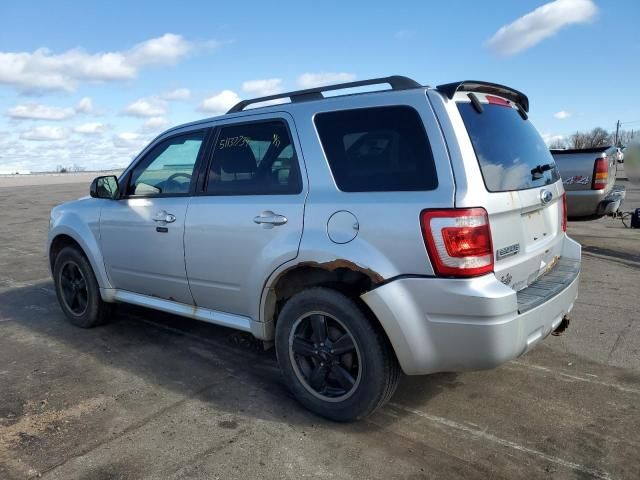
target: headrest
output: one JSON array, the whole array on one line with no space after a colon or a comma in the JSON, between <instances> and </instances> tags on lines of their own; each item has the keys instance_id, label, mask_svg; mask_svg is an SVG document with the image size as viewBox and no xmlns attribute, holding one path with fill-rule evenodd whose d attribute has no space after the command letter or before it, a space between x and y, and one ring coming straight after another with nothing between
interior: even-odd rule
<instances>
[{"instance_id":1,"label":"headrest","mask_svg":"<svg viewBox=\"0 0 640 480\"><path fill-rule=\"evenodd\" d=\"M256 161L253 152L249 146L243 146L241 147L234 147L218 150L215 155L219 156L220 164L222 172L233 174L254 173L257 169Z\"/></svg>"}]
</instances>

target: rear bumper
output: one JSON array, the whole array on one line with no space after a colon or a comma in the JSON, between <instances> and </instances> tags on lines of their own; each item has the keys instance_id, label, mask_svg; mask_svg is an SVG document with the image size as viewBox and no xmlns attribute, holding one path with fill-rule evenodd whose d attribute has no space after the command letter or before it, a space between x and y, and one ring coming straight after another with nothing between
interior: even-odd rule
<instances>
[{"instance_id":1,"label":"rear bumper","mask_svg":"<svg viewBox=\"0 0 640 480\"><path fill-rule=\"evenodd\" d=\"M617 211L620 207L622 203L626 196L626 188L622 185L614 185L614 187L610 193L599 203L598 208L598 215L605 215L613 213Z\"/></svg>"},{"instance_id":2,"label":"rear bumper","mask_svg":"<svg viewBox=\"0 0 640 480\"><path fill-rule=\"evenodd\" d=\"M566 191L567 197L567 212L569 217L581 217L597 215L605 215L617 211L625 197L626 193L625 186L615 185L611 191L607 193L603 190L584 190Z\"/></svg>"},{"instance_id":3,"label":"rear bumper","mask_svg":"<svg viewBox=\"0 0 640 480\"><path fill-rule=\"evenodd\" d=\"M559 265L533 285L518 293L503 284L492 274L470 279L414 278L400 278L365 294L361 297L377 317L388 335L403 370L406 374L413 375L441 372L480 370L492 368L525 353L554 330L571 310L577 297L580 261L580 245L567 237L564 241L562 259ZM571 271L563 272L557 271L564 266ZM557 275L558 282L553 282L552 275Z\"/></svg>"}]
</instances>

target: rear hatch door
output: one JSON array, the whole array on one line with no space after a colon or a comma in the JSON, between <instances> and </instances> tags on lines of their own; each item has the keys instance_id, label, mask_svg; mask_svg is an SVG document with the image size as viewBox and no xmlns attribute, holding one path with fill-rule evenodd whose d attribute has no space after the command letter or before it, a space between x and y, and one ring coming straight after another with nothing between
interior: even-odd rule
<instances>
[{"instance_id":1,"label":"rear hatch door","mask_svg":"<svg viewBox=\"0 0 640 480\"><path fill-rule=\"evenodd\" d=\"M491 230L495 263L494 272L500 281L517 291L525 288L554 267L561 257L564 234L563 227L563 190L558 169L545 143L520 106L511 100L495 95L462 92L455 95L456 106L463 122L475 155L474 161L466 164L479 167L481 176L475 176L477 184L469 183L468 188L482 191L471 195L460 191L460 201L472 198L488 211Z\"/></svg>"}]
</instances>

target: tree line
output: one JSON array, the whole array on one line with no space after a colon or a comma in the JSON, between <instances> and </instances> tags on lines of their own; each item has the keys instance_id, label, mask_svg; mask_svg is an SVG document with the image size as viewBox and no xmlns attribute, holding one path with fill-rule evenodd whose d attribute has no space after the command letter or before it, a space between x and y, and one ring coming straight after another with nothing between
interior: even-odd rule
<instances>
[{"instance_id":1,"label":"tree line","mask_svg":"<svg viewBox=\"0 0 640 480\"><path fill-rule=\"evenodd\" d=\"M86 170L85 167L80 166L76 164L74 164L71 166L58 165L56 168L56 173L63 173L78 172L82 172Z\"/></svg>"},{"instance_id":2,"label":"tree line","mask_svg":"<svg viewBox=\"0 0 640 480\"><path fill-rule=\"evenodd\" d=\"M560 139L555 139L550 143L549 147L553 149L562 149L564 148L577 149L615 145L619 147L626 146L631 140L640 136L639 130L620 130L618 133L618 138L616 143L616 135L615 131L609 132L601 127L597 127L589 131L582 132L578 131L571 135Z\"/></svg>"}]
</instances>

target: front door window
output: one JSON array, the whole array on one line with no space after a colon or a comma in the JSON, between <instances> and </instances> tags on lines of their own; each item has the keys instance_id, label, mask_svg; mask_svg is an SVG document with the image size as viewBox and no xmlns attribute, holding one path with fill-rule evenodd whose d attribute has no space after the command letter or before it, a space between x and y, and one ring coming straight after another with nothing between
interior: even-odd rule
<instances>
[{"instance_id":1,"label":"front door window","mask_svg":"<svg viewBox=\"0 0 640 480\"><path fill-rule=\"evenodd\" d=\"M202 131L168 139L155 146L152 150L133 170L126 193L131 196L146 196L151 195L156 196L182 194L189 193L195 165L205 136Z\"/></svg>"}]
</instances>

